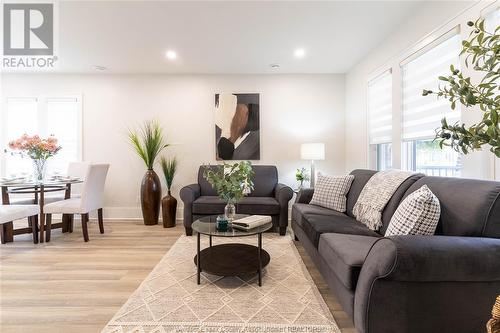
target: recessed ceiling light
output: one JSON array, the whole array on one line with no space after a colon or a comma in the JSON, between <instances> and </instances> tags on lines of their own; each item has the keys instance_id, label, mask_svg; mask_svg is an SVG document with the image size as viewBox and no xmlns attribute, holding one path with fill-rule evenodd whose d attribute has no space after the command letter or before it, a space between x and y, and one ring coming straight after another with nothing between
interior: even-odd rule
<instances>
[{"instance_id":1,"label":"recessed ceiling light","mask_svg":"<svg viewBox=\"0 0 500 333\"><path fill-rule=\"evenodd\" d=\"M165 53L166 58L170 60L175 60L177 57L177 55L175 51L169 50Z\"/></svg>"},{"instance_id":2,"label":"recessed ceiling light","mask_svg":"<svg viewBox=\"0 0 500 333\"><path fill-rule=\"evenodd\" d=\"M276 63L274 63L269 66L273 69L279 69L280 67L280 65Z\"/></svg>"},{"instance_id":3,"label":"recessed ceiling light","mask_svg":"<svg viewBox=\"0 0 500 333\"><path fill-rule=\"evenodd\" d=\"M95 70L102 71L107 70L107 67L99 65L94 65L93 68Z\"/></svg>"},{"instance_id":4,"label":"recessed ceiling light","mask_svg":"<svg viewBox=\"0 0 500 333\"><path fill-rule=\"evenodd\" d=\"M306 53L305 49L301 48L299 48L294 51L294 54L297 59L298 58L302 58L304 57Z\"/></svg>"}]
</instances>

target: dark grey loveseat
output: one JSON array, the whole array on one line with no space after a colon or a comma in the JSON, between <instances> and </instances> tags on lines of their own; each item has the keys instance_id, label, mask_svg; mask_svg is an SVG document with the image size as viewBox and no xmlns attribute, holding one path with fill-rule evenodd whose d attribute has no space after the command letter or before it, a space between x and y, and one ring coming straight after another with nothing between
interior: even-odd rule
<instances>
[{"instance_id":1,"label":"dark grey loveseat","mask_svg":"<svg viewBox=\"0 0 500 333\"><path fill-rule=\"evenodd\" d=\"M268 215L272 216L274 228L282 235L286 234L286 229L288 225L288 206L289 202L293 196L293 192L291 188L285 185L278 183L278 174L276 166L254 165L253 168L255 175L253 179L254 185L254 189L251 193L236 204L236 212L242 214ZM192 231L191 224L198 218L209 215L216 215L224 213L225 202L218 197L216 192L208 182L203 177L204 166L200 166L198 173L198 183L186 186L181 189L180 194L182 200L184 204L184 224L187 235L192 235Z\"/></svg>"},{"instance_id":2,"label":"dark grey loveseat","mask_svg":"<svg viewBox=\"0 0 500 333\"><path fill-rule=\"evenodd\" d=\"M356 170L351 173L356 177L347 196L347 210L345 214L309 204L314 190L307 189L300 192L292 210L292 230L313 260L344 309L352 318L356 328L361 333L403 333L407 332L424 333L464 333L485 332L485 325L490 315L496 296L500 294L500 220L500 182L452 178L429 177L419 174L407 179L397 190L383 211L383 227L379 233L370 230L353 218L352 209L363 187L375 171L367 170ZM441 218L435 236L404 236L382 237L400 201L425 183L439 199L441 206Z\"/></svg>"}]
</instances>

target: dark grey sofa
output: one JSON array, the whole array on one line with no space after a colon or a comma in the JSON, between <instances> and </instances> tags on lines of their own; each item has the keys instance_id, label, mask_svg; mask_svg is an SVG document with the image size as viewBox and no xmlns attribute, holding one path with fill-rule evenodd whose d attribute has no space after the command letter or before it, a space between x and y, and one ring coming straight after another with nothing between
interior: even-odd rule
<instances>
[{"instance_id":1,"label":"dark grey sofa","mask_svg":"<svg viewBox=\"0 0 500 333\"><path fill-rule=\"evenodd\" d=\"M289 202L293 196L293 192L291 188L283 184L278 183L278 172L276 166L254 165L253 170L255 174L253 179L254 185L254 189L251 193L236 204L236 212L242 214L268 215L272 216L274 229L279 230L280 235L285 235L288 224L288 206ZM184 224L187 235L192 235L191 223L202 216L223 214L226 203L218 197L216 192L210 184L204 179L203 174L205 166L200 166L198 173L198 183L189 185L182 188L180 192L180 196L184 204Z\"/></svg>"},{"instance_id":2,"label":"dark grey sofa","mask_svg":"<svg viewBox=\"0 0 500 333\"><path fill-rule=\"evenodd\" d=\"M375 171L367 170L356 170L351 173L356 177L347 196L347 210L345 214L309 204L314 191L308 188L300 192L292 209L292 228L296 237L307 251L344 309L351 317L357 330L361 333L398 333L413 332L466 333L483 332L496 297L500 292L500 218L500 182L474 180L455 178L429 177L419 174L408 179L400 186L383 211L383 226L379 233L370 230L354 219L352 212L355 203L363 187ZM435 236L402 236L382 237L400 201L425 183L439 199L441 206L441 217Z\"/></svg>"}]
</instances>

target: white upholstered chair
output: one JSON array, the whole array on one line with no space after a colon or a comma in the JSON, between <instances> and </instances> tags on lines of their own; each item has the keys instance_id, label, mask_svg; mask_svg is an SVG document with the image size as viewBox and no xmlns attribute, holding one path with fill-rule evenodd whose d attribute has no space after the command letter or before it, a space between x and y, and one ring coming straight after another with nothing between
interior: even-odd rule
<instances>
[{"instance_id":1,"label":"white upholstered chair","mask_svg":"<svg viewBox=\"0 0 500 333\"><path fill-rule=\"evenodd\" d=\"M44 205L44 212L46 215L46 241L49 242L51 233L51 224L52 214L65 214L72 215L77 214L81 215L81 219L83 235L86 242L89 241L87 223L89 220L89 212L97 210L100 232L104 234L103 219L103 201L104 187L107 174L109 168L109 164L91 164L88 168L82 190L81 197L76 197L55 202Z\"/></svg>"},{"instance_id":2,"label":"white upholstered chair","mask_svg":"<svg viewBox=\"0 0 500 333\"><path fill-rule=\"evenodd\" d=\"M40 209L38 205L0 205L0 238L2 244L13 241L13 235L32 233L33 235L33 241L36 245L38 242L38 214L40 213ZM13 228L13 221L28 218L30 227L26 228L16 229Z\"/></svg>"}]
</instances>

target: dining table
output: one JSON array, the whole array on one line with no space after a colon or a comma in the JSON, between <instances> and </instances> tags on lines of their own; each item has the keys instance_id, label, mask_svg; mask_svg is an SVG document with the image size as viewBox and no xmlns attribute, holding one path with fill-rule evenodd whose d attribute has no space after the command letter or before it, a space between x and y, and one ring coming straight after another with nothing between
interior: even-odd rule
<instances>
[{"instance_id":1,"label":"dining table","mask_svg":"<svg viewBox=\"0 0 500 333\"><path fill-rule=\"evenodd\" d=\"M83 183L83 180L79 178L69 177L47 177L47 179L41 180L33 180L29 178L24 178L6 179L0 180L1 196L3 205L7 205L11 204L11 196L16 195L34 194L33 204L38 204L40 208L39 223L39 242L44 243L45 227L45 216L43 208L45 204L47 193L58 192L64 191L64 199L68 199L71 198L71 189L73 184ZM51 229L62 228L63 233L64 232L72 231L72 216L68 215L63 215L62 222L52 224Z\"/></svg>"}]
</instances>

